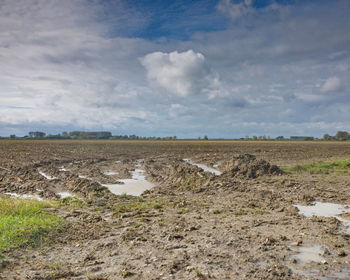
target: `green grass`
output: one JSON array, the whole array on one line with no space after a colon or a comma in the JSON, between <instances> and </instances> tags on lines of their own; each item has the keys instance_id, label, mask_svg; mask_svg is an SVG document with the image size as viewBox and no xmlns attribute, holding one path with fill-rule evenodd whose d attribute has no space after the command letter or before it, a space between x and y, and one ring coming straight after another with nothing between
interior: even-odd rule
<instances>
[{"instance_id":1,"label":"green grass","mask_svg":"<svg viewBox=\"0 0 350 280\"><path fill-rule=\"evenodd\" d=\"M53 215L44 212L45 208L53 207L52 203L33 200L28 200L13 198L0 198L0 254L6 251L25 245L37 245L47 240L48 236L50 232L59 228L62 223L63 219Z\"/></svg>"},{"instance_id":2,"label":"green grass","mask_svg":"<svg viewBox=\"0 0 350 280\"><path fill-rule=\"evenodd\" d=\"M322 174L337 173L346 174L350 172L350 159L345 160L333 161L328 161L299 165L292 167L288 167L282 169L287 173L301 173Z\"/></svg>"},{"instance_id":3,"label":"green grass","mask_svg":"<svg viewBox=\"0 0 350 280\"><path fill-rule=\"evenodd\" d=\"M67 197L59 199L57 202L54 202L60 207L64 207L68 209L72 209L81 208L87 205L86 201L80 198L72 196L68 197Z\"/></svg>"}]
</instances>

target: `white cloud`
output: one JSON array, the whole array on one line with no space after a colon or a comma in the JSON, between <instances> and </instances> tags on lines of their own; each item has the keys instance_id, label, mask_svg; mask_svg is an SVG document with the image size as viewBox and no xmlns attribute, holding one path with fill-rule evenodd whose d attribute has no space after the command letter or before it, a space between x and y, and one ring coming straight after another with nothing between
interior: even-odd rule
<instances>
[{"instance_id":1,"label":"white cloud","mask_svg":"<svg viewBox=\"0 0 350 280\"><path fill-rule=\"evenodd\" d=\"M341 91L343 88L342 80L335 76L332 77L328 78L321 87L320 91L323 93L329 93Z\"/></svg>"},{"instance_id":2,"label":"white cloud","mask_svg":"<svg viewBox=\"0 0 350 280\"><path fill-rule=\"evenodd\" d=\"M253 0L245 0L242 2L235 4L230 1L232 0L221 0L217 6L218 10L229 15L232 19L236 19L250 13L254 12L255 10L252 6Z\"/></svg>"},{"instance_id":3,"label":"white cloud","mask_svg":"<svg viewBox=\"0 0 350 280\"><path fill-rule=\"evenodd\" d=\"M185 106L181 104L177 104L171 104L170 108L168 110L170 116L174 118L181 116L184 116L188 114L189 113L189 109Z\"/></svg>"},{"instance_id":4,"label":"white cloud","mask_svg":"<svg viewBox=\"0 0 350 280\"><path fill-rule=\"evenodd\" d=\"M221 12L231 15L232 23L217 10L212 11L223 21L216 31L207 32L205 28L194 29L199 26L207 26L209 18L187 16L185 20L175 17L178 22L155 18L150 21L159 24L159 31L164 38L159 38L152 25L145 23L153 14L146 10L144 15L127 9L127 1L98 1L82 0L70 1L48 0L0 0L0 135L5 135L9 132L22 135L32 129L46 125L43 129L47 132L57 129L110 129L122 134L187 135L243 136L253 130L263 135L275 131L279 136L287 126L286 133L298 134L304 126L307 132L314 125L313 133L333 133L330 127L317 126L314 122L337 123L340 131L349 128L350 118L348 110L350 102L349 86L350 64L350 53L346 51L350 41L348 34L350 23L349 17L350 7L346 1L338 1L331 6L312 3L284 4L268 1L270 5L263 7L257 1L231 0L220 0ZM175 39L180 25L186 34L185 39ZM240 126L243 122L256 123L256 127ZM224 121L237 124L228 130ZM118 5L114 10L110 10L108 5ZM186 119L186 128L179 119ZM130 28L138 32L129 32Z\"/></svg>"},{"instance_id":5,"label":"white cloud","mask_svg":"<svg viewBox=\"0 0 350 280\"><path fill-rule=\"evenodd\" d=\"M212 93L213 88L217 87L219 82L217 77L212 72L206 63L204 55L200 53L197 53L192 50L188 50L188 51L180 53L176 51L168 53L159 52L155 52L145 55L140 61L147 71L147 77L153 86L158 86L172 93L182 97L204 93Z\"/></svg>"}]
</instances>

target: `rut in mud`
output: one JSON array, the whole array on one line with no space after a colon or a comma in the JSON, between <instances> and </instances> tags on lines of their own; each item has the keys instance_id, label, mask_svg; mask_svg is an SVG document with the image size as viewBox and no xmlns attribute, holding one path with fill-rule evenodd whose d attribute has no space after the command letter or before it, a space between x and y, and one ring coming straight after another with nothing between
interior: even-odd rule
<instances>
[{"instance_id":1,"label":"rut in mud","mask_svg":"<svg viewBox=\"0 0 350 280\"><path fill-rule=\"evenodd\" d=\"M343 231L343 223L335 217L303 216L294 205L310 206L316 201L330 202L346 205L350 204L348 177L335 176L329 177L314 175L301 177L286 174L268 160L269 151L264 146L247 148L241 155L236 150L242 149L234 146L224 152L218 151L220 147L200 149L189 152L188 148L170 153L154 153L141 146L125 155L125 149L111 155L114 146L110 144L98 158L92 158L93 149L89 145L85 146L85 152L76 153L69 150L69 146L61 151L38 160L17 163L4 161L0 170L0 193L30 194L57 200L62 192L68 192L85 202L77 208L58 208L49 210L65 219L69 226L50 243L37 248L22 248L6 253L6 259L0 263L0 279L141 279L306 279L349 279L349 234ZM145 170L143 179L154 184L153 188L146 191L139 197L113 195L105 185L122 183L127 179L132 179L138 169ZM214 174L199 166L220 170L222 174ZM41 175L39 171L56 178L51 180ZM301 156L305 156L305 147L299 147ZM201 165L197 166L187 163L184 158ZM9 150L6 158L15 158ZM258 153L254 157L246 152ZM68 158L71 153L77 158Z\"/></svg>"}]
</instances>

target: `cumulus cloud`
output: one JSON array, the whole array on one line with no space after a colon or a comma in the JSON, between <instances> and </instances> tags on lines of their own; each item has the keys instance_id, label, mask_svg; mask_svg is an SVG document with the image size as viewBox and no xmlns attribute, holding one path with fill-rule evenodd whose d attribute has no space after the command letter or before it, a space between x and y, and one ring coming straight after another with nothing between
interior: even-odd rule
<instances>
[{"instance_id":1,"label":"cumulus cloud","mask_svg":"<svg viewBox=\"0 0 350 280\"><path fill-rule=\"evenodd\" d=\"M341 91L343 88L343 84L340 78L339 78L335 76L328 78L321 87L320 91L323 93L329 93Z\"/></svg>"},{"instance_id":2,"label":"cumulus cloud","mask_svg":"<svg viewBox=\"0 0 350 280\"><path fill-rule=\"evenodd\" d=\"M147 76L152 85L160 87L172 93L182 97L204 93L210 94L214 88L218 86L218 78L215 76L206 63L204 55L200 53L197 53L192 50L188 50L188 51L180 53L176 51L168 53L159 52L155 52L148 54L141 59L141 64L147 69Z\"/></svg>"},{"instance_id":3,"label":"cumulus cloud","mask_svg":"<svg viewBox=\"0 0 350 280\"><path fill-rule=\"evenodd\" d=\"M164 14L163 18L155 17L147 28L147 19L152 15L147 4L143 13L128 10L127 1L98 1L82 0L70 1L48 0L0 0L0 135L18 134L23 135L30 129L42 129L49 133L77 129L107 129L119 134L174 135L191 137L202 135L222 137L240 137L251 133L276 135L305 133L334 133L338 130L349 130L350 117L349 112L350 96L349 92L350 56L349 52L350 6L347 1L334 1L333 5L319 4L314 1L266 1L264 8L258 1L226 0L219 1L218 9L213 9L212 0L196 4L212 15L197 17L187 5L180 6L189 10L185 17L175 17L169 20L169 10L160 9L158 14ZM207 30L208 18L216 18L222 22L218 25L209 20L211 28ZM168 32L177 34L184 29L187 36L168 36ZM158 33L152 28L159 23ZM179 119L186 120L186 129ZM179 5L173 5L175 14ZM223 11L231 17L222 17ZM139 31L130 35L130 29ZM316 126L324 121L325 126ZM111 10L110 5L118 5ZM211 9L206 6L210 1Z\"/></svg>"},{"instance_id":4,"label":"cumulus cloud","mask_svg":"<svg viewBox=\"0 0 350 280\"><path fill-rule=\"evenodd\" d=\"M142 74L137 58L150 44L141 39L135 39L122 37L110 38L105 36L110 26L98 19L104 12L104 6L93 1L19 0L15 3L10 0L1 1L0 14L0 124L17 125L25 124L29 126L41 124L49 124L53 127L63 125L67 125L84 128L100 127L111 128L120 126L129 119L134 117L143 118L149 117L151 113L141 107L136 110L132 107L138 100L138 92L148 92L139 82L138 73ZM128 13L127 8L115 13L113 24L123 21ZM120 1L113 1L115 5L119 5ZM113 28L117 35L118 28ZM123 68L119 65L129 65ZM134 72L131 76L129 71Z\"/></svg>"}]
</instances>

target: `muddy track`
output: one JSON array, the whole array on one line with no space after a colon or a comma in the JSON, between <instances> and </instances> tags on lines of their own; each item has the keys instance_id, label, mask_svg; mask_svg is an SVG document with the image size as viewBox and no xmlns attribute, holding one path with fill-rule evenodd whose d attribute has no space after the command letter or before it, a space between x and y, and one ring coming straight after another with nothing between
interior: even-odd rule
<instances>
[{"instance_id":1,"label":"muddy track","mask_svg":"<svg viewBox=\"0 0 350 280\"><path fill-rule=\"evenodd\" d=\"M263 160L267 146L250 147L251 151L261 150L256 157L238 155L236 147L229 152L216 151L224 148L203 147L193 152L177 148L170 153L150 154L147 147L136 147L129 158L123 151L116 154L104 152L96 159L91 159L91 146L85 147L76 159L67 158L71 147L51 155L42 156L41 161L33 160L37 155L29 156L26 163L4 160L1 165L6 169L0 169L0 193L11 192L39 194L44 197L57 199L57 191L66 190L86 200L87 204L77 209L70 210L63 208L49 210L65 218L68 226L49 244L36 248L21 248L8 253L0 266L0 279L211 279L349 279L350 247L350 235L343 232L342 223L335 218L319 217L307 218L299 214L295 204L307 205L315 201L350 204L348 176L320 175L299 176L282 174L279 168ZM139 159L143 159L141 166L146 172L146 179L157 185L142 195L142 199L115 196L100 184L114 183L125 178L130 178ZM305 249L321 248L319 261L304 263L298 254ZM305 150L310 150L309 156L319 159L326 155L316 153L317 146L301 146L299 151L290 151L292 158L301 157ZM219 170L223 173L218 176L186 162L183 158L190 158L194 161ZM143 206L136 208L121 208L117 206L130 204ZM10 150L7 158L13 160L18 155ZM50 180L41 175L39 171L56 178ZM341 155L331 152L326 156L336 158ZM346 156L347 146L342 148ZM27 150L26 145L19 150ZM40 187L44 192L37 192Z\"/></svg>"}]
</instances>

